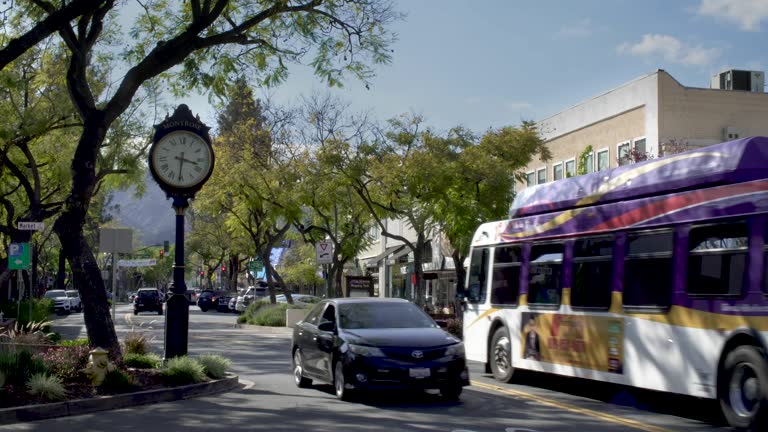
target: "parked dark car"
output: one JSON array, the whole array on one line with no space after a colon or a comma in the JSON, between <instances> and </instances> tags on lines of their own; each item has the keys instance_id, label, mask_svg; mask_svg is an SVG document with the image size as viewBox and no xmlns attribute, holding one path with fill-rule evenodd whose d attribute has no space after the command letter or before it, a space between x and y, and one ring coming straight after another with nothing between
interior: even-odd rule
<instances>
[{"instance_id":1,"label":"parked dark car","mask_svg":"<svg viewBox=\"0 0 768 432\"><path fill-rule=\"evenodd\" d=\"M210 290L205 290L200 293L197 302L197 304L201 311L206 312L211 309L217 309L218 303L217 292Z\"/></svg>"},{"instance_id":2,"label":"parked dark car","mask_svg":"<svg viewBox=\"0 0 768 432\"><path fill-rule=\"evenodd\" d=\"M401 299L345 298L324 300L316 305L294 328L292 343L292 362L295 382L298 387L308 387L313 380L334 384L337 398L347 401L360 391L391 389L439 389L444 398L457 400L464 386L470 385L463 343L445 331L421 309L412 303Z\"/></svg>"},{"instance_id":3,"label":"parked dark car","mask_svg":"<svg viewBox=\"0 0 768 432\"><path fill-rule=\"evenodd\" d=\"M159 315L163 315L163 302L161 293L155 288L140 288L137 292L133 302L134 308L134 315L136 315L140 312L147 311L155 312Z\"/></svg>"}]
</instances>

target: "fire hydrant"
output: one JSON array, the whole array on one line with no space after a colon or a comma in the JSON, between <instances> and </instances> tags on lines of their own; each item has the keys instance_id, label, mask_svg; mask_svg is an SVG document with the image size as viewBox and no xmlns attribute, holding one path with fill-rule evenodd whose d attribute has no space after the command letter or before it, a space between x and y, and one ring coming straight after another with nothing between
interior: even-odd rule
<instances>
[{"instance_id":1,"label":"fire hydrant","mask_svg":"<svg viewBox=\"0 0 768 432\"><path fill-rule=\"evenodd\" d=\"M116 369L115 365L109 361L108 355L108 351L102 348L94 348L90 353L90 360L87 366L84 370L87 376L91 381L93 385L101 385L103 382L107 373Z\"/></svg>"}]
</instances>

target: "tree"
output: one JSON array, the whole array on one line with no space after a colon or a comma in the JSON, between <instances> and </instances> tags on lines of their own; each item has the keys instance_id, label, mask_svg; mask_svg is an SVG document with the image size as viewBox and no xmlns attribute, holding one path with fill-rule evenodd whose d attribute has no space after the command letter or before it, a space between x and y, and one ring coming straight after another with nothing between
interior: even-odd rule
<instances>
[{"instance_id":1,"label":"tree","mask_svg":"<svg viewBox=\"0 0 768 432\"><path fill-rule=\"evenodd\" d=\"M300 292L305 292L308 287L316 288L316 286L322 284L323 280L318 275L318 267L315 263L315 248L312 244L296 241L291 248L288 249L283 258L280 269L284 282L289 286L297 286ZM317 296L317 292L313 290L312 294Z\"/></svg>"},{"instance_id":2,"label":"tree","mask_svg":"<svg viewBox=\"0 0 768 432\"><path fill-rule=\"evenodd\" d=\"M319 0L267 2L259 3L243 0L188 1L175 10L176 2L154 2L147 4L123 42L132 43L120 57L105 49L112 38L119 36L115 26L123 2L104 0L89 12L60 27L58 33L70 52L66 76L70 97L83 126L71 164L72 183L64 208L54 225L83 300L86 327L92 343L109 349L114 356L121 353L108 308L103 282L90 246L85 240L83 229L91 200L97 191L98 177L97 167L100 151L116 121L126 113L135 97L155 78L160 78L177 94L196 88L223 95L226 84L234 75L248 71L250 76L264 84L276 84L285 78L289 64L311 55L315 73L331 85L339 85L345 76L350 75L366 80L371 77L370 63L386 63L389 59L388 47L393 39L386 27L398 16L387 1L363 0ZM116 70L120 60L126 60L125 74L111 91L100 96L92 78L98 67L94 61L107 58ZM50 19L59 10L47 3L35 2L47 12L40 20Z\"/></svg>"}]
</instances>

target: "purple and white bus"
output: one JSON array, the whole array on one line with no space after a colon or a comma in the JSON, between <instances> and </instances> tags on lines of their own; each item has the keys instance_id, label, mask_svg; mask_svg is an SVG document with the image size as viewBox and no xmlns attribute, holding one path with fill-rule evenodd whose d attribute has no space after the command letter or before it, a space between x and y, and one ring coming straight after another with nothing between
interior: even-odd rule
<instances>
[{"instance_id":1,"label":"purple and white bus","mask_svg":"<svg viewBox=\"0 0 768 432\"><path fill-rule=\"evenodd\" d=\"M464 315L464 339L468 359L485 363L499 381L510 381L515 369L526 369L707 398L718 398L731 426L768 431L768 262L766 252L768 229L768 137L752 137L524 189L513 202L513 219L482 224L473 237L467 284L467 305Z\"/></svg>"}]
</instances>

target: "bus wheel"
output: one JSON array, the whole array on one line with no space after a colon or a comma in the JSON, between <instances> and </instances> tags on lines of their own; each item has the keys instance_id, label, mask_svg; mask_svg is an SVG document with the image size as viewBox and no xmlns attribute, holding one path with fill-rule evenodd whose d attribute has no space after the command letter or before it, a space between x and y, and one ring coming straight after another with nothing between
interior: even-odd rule
<instances>
[{"instance_id":1,"label":"bus wheel","mask_svg":"<svg viewBox=\"0 0 768 432\"><path fill-rule=\"evenodd\" d=\"M512 364L511 345L510 337L506 327L499 327L493 334L490 350L490 367L495 379L502 382L510 382L515 369Z\"/></svg>"},{"instance_id":2,"label":"bus wheel","mask_svg":"<svg viewBox=\"0 0 768 432\"><path fill-rule=\"evenodd\" d=\"M730 425L739 430L747 430L751 431L764 430L768 427L768 363L760 351L755 346L741 346L728 353L722 371L724 375L718 390L720 404L725 417Z\"/></svg>"}]
</instances>

